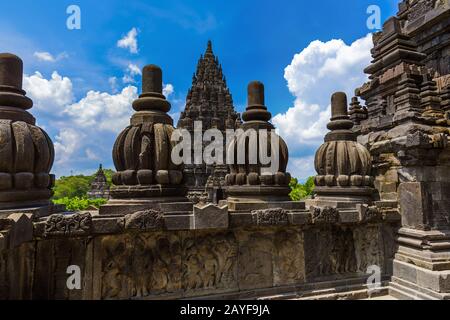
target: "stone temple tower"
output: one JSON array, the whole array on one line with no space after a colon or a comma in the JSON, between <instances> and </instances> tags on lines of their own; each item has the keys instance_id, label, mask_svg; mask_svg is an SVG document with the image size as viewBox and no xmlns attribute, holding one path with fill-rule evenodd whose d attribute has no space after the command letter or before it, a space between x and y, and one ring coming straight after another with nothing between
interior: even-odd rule
<instances>
[{"instance_id":1,"label":"stone temple tower","mask_svg":"<svg viewBox=\"0 0 450 320\"><path fill-rule=\"evenodd\" d=\"M235 129L241 125L240 116L234 109L232 96L227 85L225 76L223 74L222 67L218 59L213 53L211 41L208 41L206 52L199 59L196 72L193 76L192 85L188 92L185 109L181 114L177 127L187 129L193 138L195 121L201 122L203 132L211 128L215 128L221 131L225 135L226 129ZM191 194L197 192L204 192L206 183L211 187L219 187L224 185L224 178L227 173L227 168L225 165L211 166L204 164L194 164L194 155L192 155L193 165L185 165L184 174L185 182Z\"/></svg>"},{"instance_id":2,"label":"stone temple tower","mask_svg":"<svg viewBox=\"0 0 450 320\"><path fill-rule=\"evenodd\" d=\"M98 170L95 174L94 180L91 183L91 188L89 192L87 193L88 197L93 198L102 198L109 199L109 186L107 182L107 178L103 169L103 167L101 163Z\"/></svg>"}]
</instances>

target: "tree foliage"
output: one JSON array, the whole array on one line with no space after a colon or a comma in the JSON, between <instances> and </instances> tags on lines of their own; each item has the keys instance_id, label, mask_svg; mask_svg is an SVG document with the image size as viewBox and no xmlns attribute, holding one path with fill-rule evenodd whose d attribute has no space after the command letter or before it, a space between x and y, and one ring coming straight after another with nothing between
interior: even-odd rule
<instances>
[{"instance_id":1,"label":"tree foliage","mask_svg":"<svg viewBox=\"0 0 450 320\"><path fill-rule=\"evenodd\" d=\"M55 186L53 190L54 194L53 199L56 200L64 198L76 198L74 197L83 198L87 198L87 193L90 189L90 185L95 177L95 174L88 176L80 175L64 177L64 176L56 180ZM104 172L107 179L107 183L111 186L111 181L112 175L114 171L109 169L103 169Z\"/></svg>"},{"instance_id":2,"label":"tree foliage","mask_svg":"<svg viewBox=\"0 0 450 320\"><path fill-rule=\"evenodd\" d=\"M307 179L307 181L303 184L298 182L298 179L294 178L291 180L290 187L292 191L291 190L290 196L293 201L300 201L305 199L309 197L313 194L314 188L314 177L311 177Z\"/></svg>"},{"instance_id":3,"label":"tree foliage","mask_svg":"<svg viewBox=\"0 0 450 320\"><path fill-rule=\"evenodd\" d=\"M104 199L88 199L87 193L90 189L90 186L95 177L95 174L89 176L81 175L62 177L56 180L54 190L53 202L56 204L60 204L65 205L67 210L72 211L85 210L92 206L97 208L108 201ZM108 185L111 186L112 182L111 181L114 171L109 169L104 169L105 177L106 175Z\"/></svg>"},{"instance_id":4,"label":"tree foliage","mask_svg":"<svg viewBox=\"0 0 450 320\"><path fill-rule=\"evenodd\" d=\"M77 211L84 210L88 209L92 207L98 209L101 205L106 204L107 200L102 198L98 199L90 199L77 197L71 198L65 197L60 199L54 200L52 201L56 204L61 204L65 206L67 211Z\"/></svg>"}]
</instances>

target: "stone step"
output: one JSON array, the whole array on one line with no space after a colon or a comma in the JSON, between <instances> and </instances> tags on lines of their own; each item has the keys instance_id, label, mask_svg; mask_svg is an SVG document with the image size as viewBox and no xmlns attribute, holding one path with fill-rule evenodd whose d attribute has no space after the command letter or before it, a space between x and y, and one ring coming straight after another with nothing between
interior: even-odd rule
<instances>
[{"instance_id":1,"label":"stone step","mask_svg":"<svg viewBox=\"0 0 450 320\"><path fill-rule=\"evenodd\" d=\"M434 295L427 294L416 289L414 284L394 277L392 281L389 285L389 295L390 295L400 300L440 300L440 298ZM420 288L424 291L426 289Z\"/></svg>"},{"instance_id":2,"label":"stone step","mask_svg":"<svg viewBox=\"0 0 450 320\"><path fill-rule=\"evenodd\" d=\"M359 285L351 285L345 286L338 288L334 288L320 289L301 292L294 292L276 295L271 296L261 297L257 300L358 300L374 298L388 295L388 282L385 282L377 291L369 294L368 290L365 285L357 284Z\"/></svg>"}]
</instances>

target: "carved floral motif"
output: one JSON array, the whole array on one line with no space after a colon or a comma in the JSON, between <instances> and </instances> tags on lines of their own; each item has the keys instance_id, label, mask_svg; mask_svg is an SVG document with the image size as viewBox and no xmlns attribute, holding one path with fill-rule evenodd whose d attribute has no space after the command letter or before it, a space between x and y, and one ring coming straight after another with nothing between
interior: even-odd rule
<instances>
[{"instance_id":1,"label":"carved floral motif","mask_svg":"<svg viewBox=\"0 0 450 320\"><path fill-rule=\"evenodd\" d=\"M255 224L260 226L267 225L286 225L290 222L288 220L288 215L286 211L280 208L279 208L274 209L258 210L252 211L252 215L253 221Z\"/></svg>"},{"instance_id":2,"label":"carved floral motif","mask_svg":"<svg viewBox=\"0 0 450 320\"><path fill-rule=\"evenodd\" d=\"M313 206L312 205L310 209L311 211L312 221L314 224L319 223L334 223L338 222L339 218L339 214L337 209L332 207L325 207L321 208Z\"/></svg>"},{"instance_id":3,"label":"carved floral motif","mask_svg":"<svg viewBox=\"0 0 450 320\"><path fill-rule=\"evenodd\" d=\"M57 214L53 215L48 218L45 225L44 235L45 237L54 236L82 236L86 235L90 233L92 228L92 216L88 213L78 213L70 215Z\"/></svg>"},{"instance_id":4,"label":"carved floral motif","mask_svg":"<svg viewBox=\"0 0 450 320\"><path fill-rule=\"evenodd\" d=\"M142 211L127 215L123 218L118 221L124 229L127 230L145 231L150 230L159 230L164 228L164 217L163 212L149 209L149 210Z\"/></svg>"}]
</instances>

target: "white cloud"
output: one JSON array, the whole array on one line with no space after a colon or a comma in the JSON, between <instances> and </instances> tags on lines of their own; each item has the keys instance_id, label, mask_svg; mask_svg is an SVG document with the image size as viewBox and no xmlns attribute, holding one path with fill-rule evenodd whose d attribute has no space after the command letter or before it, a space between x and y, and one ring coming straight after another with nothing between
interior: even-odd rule
<instances>
[{"instance_id":1,"label":"white cloud","mask_svg":"<svg viewBox=\"0 0 450 320\"><path fill-rule=\"evenodd\" d=\"M55 150L55 165L63 165L72 160L76 152L82 148L83 141L86 136L82 131L71 128L62 128L56 136L54 144Z\"/></svg>"},{"instance_id":2,"label":"white cloud","mask_svg":"<svg viewBox=\"0 0 450 320\"><path fill-rule=\"evenodd\" d=\"M136 28L132 28L127 34L126 36L125 36L117 42L117 46L120 48L129 49L130 53L137 54L138 52L138 46L137 37L138 31Z\"/></svg>"},{"instance_id":3,"label":"white cloud","mask_svg":"<svg viewBox=\"0 0 450 320\"><path fill-rule=\"evenodd\" d=\"M58 54L56 57L51 54L52 53L46 52L40 52L38 51L33 54L39 61L51 62L55 62L63 59L68 58L68 54L65 52Z\"/></svg>"},{"instance_id":4,"label":"white cloud","mask_svg":"<svg viewBox=\"0 0 450 320\"><path fill-rule=\"evenodd\" d=\"M110 77L108 80L108 82L110 85L112 93L114 94L118 92L118 88L117 77Z\"/></svg>"},{"instance_id":5,"label":"white cloud","mask_svg":"<svg viewBox=\"0 0 450 320\"><path fill-rule=\"evenodd\" d=\"M76 126L84 130L88 128L94 131L99 132L103 131L115 133L119 132L128 124L132 111L131 104L138 96L136 87L132 86L127 86L119 94L111 94L103 92L89 91L84 98L78 102L65 107L65 112Z\"/></svg>"},{"instance_id":6,"label":"white cloud","mask_svg":"<svg viewBox=\"0 0 450 320\"><path fill-rule=\"evenodd\" d=\"M39 113L39 122L45 125L51 122L50 130L54 133L53 138L55 146L55 166L53 170L57 175L66 175L72 170L79 170L85 168L95 168L100 160L112 167L111 151L117 134L127 126L133 110L131 106L133 101L138 97L137 88L133 86L127 86L117 93L110 93L94 91L90 91L79 100L75 102L71 79L67 77L62 77L55 70L50 79L46 79L41 73L37 72L31 76L24 76L24 89L28 91L28 96L34 100L36 109L35 114Z\"/></svg>"},{"instance_id":7,"label":"white cloud","mask_svg":"<svg viewBox=\"0 0 450 320\"><path fill-rule=\"evenodd\" d=\"M291 63L285 70L285 76L289 90L295 98L294 106L290 108L284 113L278 114L272 120L278 129L279 133L286 141L293 156L292 166L305 166L305 161L313 160L312 156L322 142L327 131L326 126L330 118L330 99L332 94L337 91L345 91L350 99L354 93L354 89L362 85L368 79L362 70L368 66L371 60L370 50L373 46L371 34L355 41L350 45L345 44L343 40L333 40L326 42L315 40L299 53L295 55ZM303 174L307 171L297 168L291 170ZM311 171L308 175L314 175L313 166L306 166Z\"/></svg>"},{"instance_id":8,"label":"white cloud","mask_svg":"<svg viewBox=\"0 0 450 320\"><path fill-rule=\"evenodd\" d=\"M134 78L138 75L141 75L142 73L141 69L135 64L131 63L129 63L122 78L122 82L125 84L129 84L136 83L136 79Z\"/></svg>"},{"instance_id":9,"label":"white cloud","mask_svg":"<svg viewBox=\"0 0 450 320\"><path fill-rule=\"evenodd\" d=\"M135 75L141 75L142 73L140 68L135 64L130 63L127 68L127 70L130 74L134 76Z\"/></svg>"},{"instance_id":10,"label":"white cloud","mask_svg":"<svg viewBox=\"0 0 450 320\"><path fill-rule=\"evenodd\" d=\"M86 155L89 160L97 161L101 161L102 160L91 148L87 148L86 151Z\"/></svg>"},{"instance_id":11,"label":"white cloud","mask_svg":"<svg viewBox=\"0 0 450 320\"><path fill-rule=\"evenodd\" d=\"M37 59L43 61L54 62L55 60L55 59L50 53L46 52L35 52L34 55Z\"/></svg>"},{"instance_id":12,"label":"white cloud","mask_svg":"<svg viewBox=\"0 0 450 320\"><path fill-rule=\"evenodd\" d=\"M131 75L127 74L126 74L122 77L122 81L124 84L128 84L135 83L136 81Z\"/></svg>"},{"instance_id":13,"label":"white cloud","mask_svg":"<svg viewBox=\"0 0 450 320\"><path fill-rule=\"evenodd\" d=\"M289 161L288 172L290 172L293 177L297 178L301 181L299 182L304 182L308 177L313 176L317 173L315 173L314 162L314 156L308 156L306 157L291 157Z\"/></svg>"},{"instance_id":14,"label":"white cloud","mask_svg":"<svg viewBox=\"0 0 450 320\"><path fill-rule=\"evenodd\" d=\"M174 86L171 84L165 84L163 88L163 95L167 98L174 93Z\"/></svg>"},{"instance_id":15,"label":"white cloud","mask_svg":"<svg viewBox=\"0 0 450 320\"><path fill-rule=\"evenodd\" d=\"M65 105L72 103L74 98L72 82L68 77L62 77L56 71L52 73L50 80L45 79L41 73L37 72L30 76L24 75L23 86L25 91L26 89L28 95L34 102L34 106L36 109L45 113L58 114L62 113Z\"/></svg>"}]
</instances>

